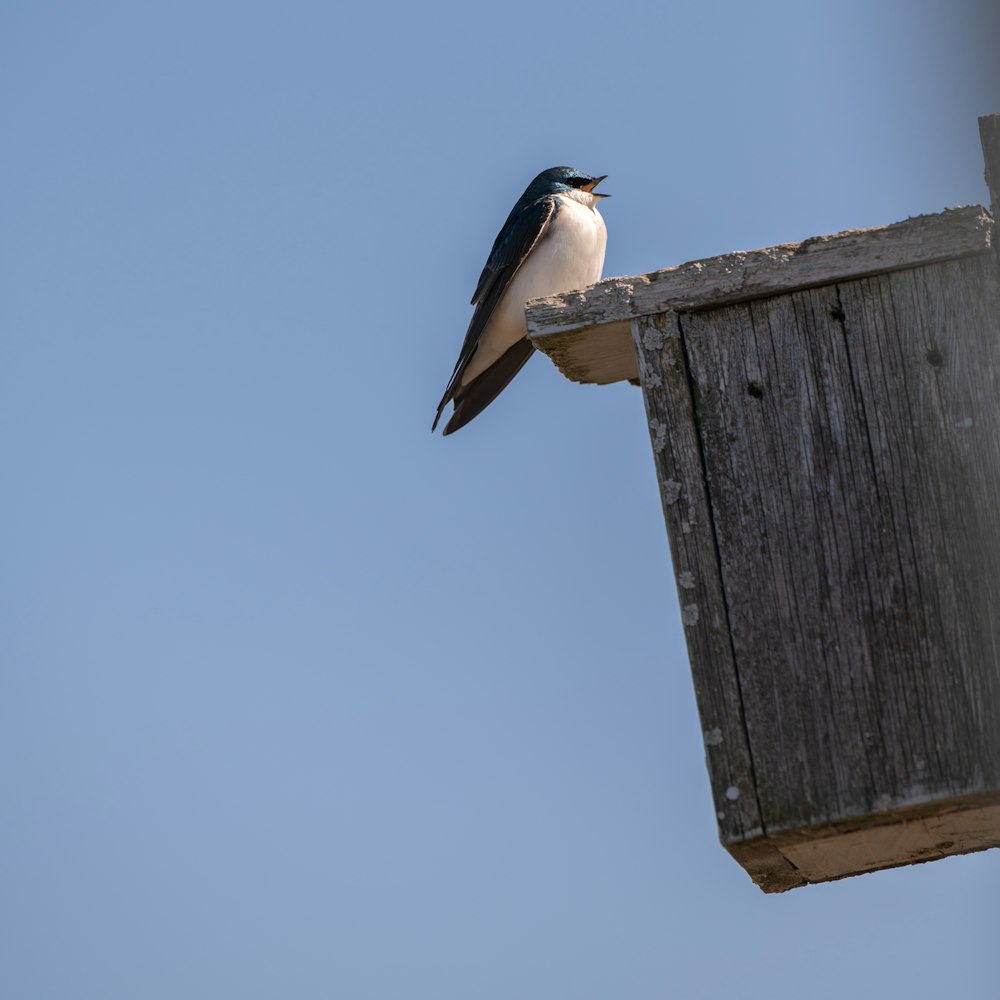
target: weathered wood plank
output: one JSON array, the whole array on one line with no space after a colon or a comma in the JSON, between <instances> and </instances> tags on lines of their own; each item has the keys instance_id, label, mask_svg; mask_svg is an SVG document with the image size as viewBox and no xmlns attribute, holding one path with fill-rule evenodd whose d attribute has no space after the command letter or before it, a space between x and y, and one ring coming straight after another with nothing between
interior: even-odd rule
<instances>
[{"instance_id":1,"label":"weathered wood plank","mask_svg":"<svg viewBox=\"0 0 1000 1000\"><path fill-rule=\"evenodd\" d=\"M984 178L990 194L992 214L995 221L1000 211L1000 114L979 117L979 129L984 158ZM993 249L995 262L1000 271L1000 243L994 241Z\"/></svg>"},{"instance_id":2,"label":"weathered wood plank","mask_svg":"<svg viewBox=\"0 0 1000 1000\"><path fill-rule=\"evenodd\" d=\"M679 317L719 557L742 706L764 829L769 834L1000 788L1000 455L1000 292L991 254L983 255ZM707 668L691 654L696 676Z\"/></svg>"},{"instance_id":3,"label":"weathered wood plank","mask_svg":"<svg viewBox=\"0 0 1000 1000\"><path fill-rule=\"evenodd\" d=\"M550 359L565 377L579 383L604 385L626 380L633 380L639 377L639 364L632 339L630 320L605 324L585 332L575 328L546 333L536 344Z\"/></svg>"},{"instance_id":4,"label":"weathered wood plank","mask_svg":"<svg viewBox=\"0 0 1000 1000\"><path fill-rule=\"evenodd\" d=\"M826 881L878 870L940 859L957 853L969 853L1000 846L1000 794L988 794L918 805L823 826L785 831L729 846L730 852L765 892L781 892L799 885ZM798 881L786 877L789 870Z\"/></svg>"},{"instance_id":5,"label":"weathered wood plank","mask_svg":"<svg viewBox=\"0 0 1000 1000\"><path fill-rule=\"evenodd\" d=\"M833 830L826 836L811 830L807 838L800 834L775 838L775 850L793 866L807 882L818 882L891 867L940 859L952 855L956 844L961 844L964 854L1000 846L1000 796L979 803L973 796L955 801L954 805L936 803L930 810L925 806L908 809L873 819L872 824L855 829Z\"/></svg>"},{"instance_id":6,"label":"weathered wood plank","mask_svg":"<svg viewBox=\"0 0 1000 1000\"><path fill-rule=\"evenodd\" d=\"M991 209L994 220L1000 210L1000 113L987 116L983 116L978 119L980 135L985 167L984 176L991 198Z\"/></svg>"},{"instance_id":7,"label":"weathered wood plank","mask_svg":"<svg viewBox=\"0 0 1000 1000\"><path fill-rule=\"evenodd\" d=\"M755 785L729 633L729 624L707 498L686 363L675 316L669 313L637 320L633 328L645 384L658 390L644 393L652 445L675 570L681 612L691 660L702 668L694 677L714 800L722 840L744 841L764 833L754 791ZM778 868L791 866L777 858Z\"/></svg>"},{"instance_id":8,"label":"weathered wood plank","mask_svg":"<svg viewBox=\"0 0 1000 1000\"><path fill-rule=\"evenodd\" d=\"M1000 282L990 254L982 254L713 310L639 318L633 331L722 841L766 892L1000 844L1000 532Z\"/></svg>"},{"instance_id":9,"label":"weathered wood plank","mask_svg":"<svg viewBox=\"0 0 1000 1000\"><path fill-rule=\"evenodd\" d=\"M566 376L576 381L606 383L635 377L637 364L632 346L625 337L623 324L639 316L667 311L684 312L749 300L801 288L814 287L863 275L880 273L984 251L990 248L993 221L980 205L919 217L888 226L818 237L798 243L701 260L634 277L608 279L586 289L531 302L527 310L528 336L538 349L549 355Z\"/></svg>"}]
</instances>

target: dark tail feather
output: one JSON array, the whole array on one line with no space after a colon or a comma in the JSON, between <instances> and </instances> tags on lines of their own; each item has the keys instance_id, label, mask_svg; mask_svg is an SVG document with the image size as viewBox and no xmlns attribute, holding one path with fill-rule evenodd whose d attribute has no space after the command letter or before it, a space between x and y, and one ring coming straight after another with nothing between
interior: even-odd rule
<instances>
[{"instance_id":1,"label":"dark tail feather","mask_svg":"<svg viewBox=\"0 0 1000 1000\"><path fill-rule=\"evenodd\" d=\"M449 394L446 390L446 392L439 404L436 413L432 426L432 433L435 431L445 406L449 398Z\"/></svg>"},{"instance_id":2,"label":"dark tail feather","mask_svg":"<svg viewBox=\"0 0 1000 1000\"><path fill-rule=\"evenodd\" d=\"M460 356L447 385L444 393L438 405L432 427L432 433L435 431L444 409L449 401L453 399L460 390L458 383L461 372L464 368L463 363L467 364L469 359L463 356Z\"/></svg>"},{"instance_id":3,"label":"dark tail feather","mask_svg":"<svg viewBox=\"0 0 1000 1000\"><path fill-rule=\"evenodd\" d=\"M498 360L466 386L460 388L454 395L455 405L454 411L443 432L446 436L461 428L485 409L509 383L526 362L535 349L527 339L516 342Z\"/></svg>"}]
</instances>

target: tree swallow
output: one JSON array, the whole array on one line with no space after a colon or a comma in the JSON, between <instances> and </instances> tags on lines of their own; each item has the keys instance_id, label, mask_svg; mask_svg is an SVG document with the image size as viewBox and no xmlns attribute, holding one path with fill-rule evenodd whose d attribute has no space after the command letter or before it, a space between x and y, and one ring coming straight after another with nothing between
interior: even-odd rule
<instances>
[{"instance_id":1,"label":"tree swallow","mask_svg":"<svg viewBox=\"0 0 1000 1000\"><path fill-rule=\"evenodd\" d=\"M605 196L593 190L607 175L595 177L566 166L547 169L534 178L515 205L495 241L471 301L475 309L456 364L438 408L431 430L435 430L446 404L453 400L454 410L443 432L445 436L461 428L490 404L518 372L535 350L526 337L525 306L527 300L587 286L600 279L605 255L606 227L596 205Z\"/></svg>"}]
</instances>

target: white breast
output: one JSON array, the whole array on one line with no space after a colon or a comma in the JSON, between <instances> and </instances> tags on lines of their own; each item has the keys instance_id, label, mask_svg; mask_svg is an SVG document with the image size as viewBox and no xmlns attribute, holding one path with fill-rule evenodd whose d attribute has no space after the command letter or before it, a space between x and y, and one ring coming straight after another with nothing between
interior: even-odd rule
<instances>
[{"instance_id":1,"label":"white breast","mask_svg":"<svg viewBox=\"0 0 1000 1000\"><path fill-rule=\"evenodd\" d=\"M524 304L531 299L585 287L600 279L604 261L607 235L604 222L598 211L571 197L560 195L558 208L544 236L518 270L480 338L479 345L462 377L462 383L466 384L499 359L508 348L526 336Z\"/></svg>"}]
</instances>

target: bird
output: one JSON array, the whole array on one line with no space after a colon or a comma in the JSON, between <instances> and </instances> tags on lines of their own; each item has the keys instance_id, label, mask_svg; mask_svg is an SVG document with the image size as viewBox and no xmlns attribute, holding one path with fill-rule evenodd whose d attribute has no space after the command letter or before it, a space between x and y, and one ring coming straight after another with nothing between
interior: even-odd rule
<instances>
[{"instance_id":1,"label":"bird","mask_svg":"<svg viewBox=\"0 0 1000 1000\"><path fill-rule=\"evenodd\" d=\"M604 221L596 206L609 195L593 190L607 175L593 176L571 167L562 166L545 169L532 180L514 206L496 238L470 303L475 307L462 347L432 424L433 433L447 404L453 402L453 411L442 433L447 436L465 425L485 409L510 382L535 350L527 337L524 311L527 300L587 286L600 280L604 262L607 235Z\"/></svg>"}]
</instances>

